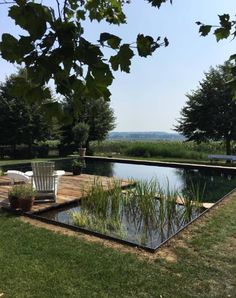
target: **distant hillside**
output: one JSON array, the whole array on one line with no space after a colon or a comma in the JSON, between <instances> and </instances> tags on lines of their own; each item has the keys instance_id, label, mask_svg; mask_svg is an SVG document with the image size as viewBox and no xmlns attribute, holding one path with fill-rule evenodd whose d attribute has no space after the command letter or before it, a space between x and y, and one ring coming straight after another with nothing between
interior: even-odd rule
<instances>
[{"instance_id":1,"label":"distant hillside","mask_svg":"<svg viewBox=\"0 0 236 298\"><path fill-rule=\"evenodd\" d=\"M162 140L179 141L183 141L185 138L181 135L177 133L171 133L155 131L153 132L113 132L109 133L108 139L111 140Z\"/></svg>"}]
</instances>

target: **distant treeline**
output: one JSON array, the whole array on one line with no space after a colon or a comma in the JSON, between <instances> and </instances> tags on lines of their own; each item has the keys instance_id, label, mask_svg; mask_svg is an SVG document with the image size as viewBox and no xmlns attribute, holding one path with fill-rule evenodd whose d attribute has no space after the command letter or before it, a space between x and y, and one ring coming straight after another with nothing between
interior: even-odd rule
<instances>
[{"instance_id":1,"label":"distant treeline","mask_svg":"<svg viewBox=\"0 0 236 298\"><path fill-rule=\"evenodd\" d=\"M108 140L166 140L179 141L183 141L184 139L185 138L181 135L177 133L170 133L155 131L151 132L110 132L108 136Z\"/></svg>"}]
</instances>

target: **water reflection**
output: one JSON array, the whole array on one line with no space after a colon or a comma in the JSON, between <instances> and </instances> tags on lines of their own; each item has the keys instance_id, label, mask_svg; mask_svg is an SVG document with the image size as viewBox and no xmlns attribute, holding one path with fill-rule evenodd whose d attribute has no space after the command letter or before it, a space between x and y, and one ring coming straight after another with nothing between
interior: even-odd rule
<instances>
[{"instance_id":1,"label":"water reflection","mask_svg":"<svg viewBox=\"0 0 236 298\"><path fill-rule=\"evenodd\" d=\"M155 177L163 188L164 189L170 188L172 190L178 190L186 195L192 195L192 185L198 187L201 193L204 189L203 201L208 202L215 202L236 187L236 175L233 175L226 172L221 172L217 170L193 169L170 168L168 167L152 166L116 163L112 163L100 161L88 160L87 163L87 167L84 172L90 174L109 176L127 179L131 178L137 180L149 180Z\"/></svg>"},{"instance_id":2,"label":"water reflection","mask_svg":"<svg viewBox=\"0 0 236 298\"><path fill-rule=\"evenodd\" d=\"M155 177L163 188L164 189L170 188L172 190L178 190L186 195L191 195L192 185L197 185L200 190L204 189L203 201L208 202L215 202L236 187L236 175L233 175L226 172L222 172L214 170L204 170L172 168L167 167L153 166L139 165L120 163L116 163L94 160L86 160L86 168L84 168L82 172L86 174L123 178L126 179L132 178L136 180L149 180ZM56 169L61 170L62 169L71 173L72 167L72 159L62 159L55 162ZM27 171L31 169L29 162L28 164L12 165L2 166L3 171L7 171L8 169L12 169L24 171Z\"/></svg>"}]
</instances>

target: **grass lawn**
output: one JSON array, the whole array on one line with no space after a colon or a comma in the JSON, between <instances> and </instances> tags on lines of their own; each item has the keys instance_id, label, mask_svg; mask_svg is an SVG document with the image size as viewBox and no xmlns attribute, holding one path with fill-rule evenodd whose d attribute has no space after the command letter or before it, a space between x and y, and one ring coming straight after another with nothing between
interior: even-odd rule
<instances>
[{"instance_id":1,"label":"grass lawn","mask_svg":"<svg viewBox=\"0 0 236 298\"><path fill-rule=\"evenodd\" d=\"M0 212L0 294L4 293L3 297L123 297L235 297L236 289L236 218L235 214L236 206L236 195L225 204L216 209L203 221L191 228L191 232L186 232L176 240L172 242L171 246L161 249L154 259L140 258L135 254L122 252L105 246L101 243L85 241L82 237L65 236L45 229L32 226L4 212Z\"/></svg>"}]
</instances>

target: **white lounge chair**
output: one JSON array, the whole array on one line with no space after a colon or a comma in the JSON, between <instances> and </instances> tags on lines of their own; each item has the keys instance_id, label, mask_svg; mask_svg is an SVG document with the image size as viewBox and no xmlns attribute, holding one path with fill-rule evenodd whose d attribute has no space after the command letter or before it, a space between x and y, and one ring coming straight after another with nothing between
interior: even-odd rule
<instances>
[{"instance_id":1,"label":"white lounge chair","mask_svg":"<svg viewBox=\"0 0 236 298\"><path fill-rule=\"evenodd\" d=\"M55 202L56 200L58 185L59 179L61 175L62 175L66 172L60 171L60 175L55 171L54 172L55 166L54 162L35 162L31 164L32 166L32 170L33 174L32 179L33 186L37 192L36 197L36 202L48 202L52 201Z\"/></svg>"},{"instance_id":2,"label":"white lounge chair","mask_svg":"<svg viewBox=\"0 0 236 298\"><path fill-rule=\"evenodd\" d=\"M16 182L23 182L21 181L28 183L26 182L30 182L30 180L29 176L28 176L23 172L16 170L8 170L6 173L7 175L10 179L12 185Z\"/></svg>"}]
</instances>

